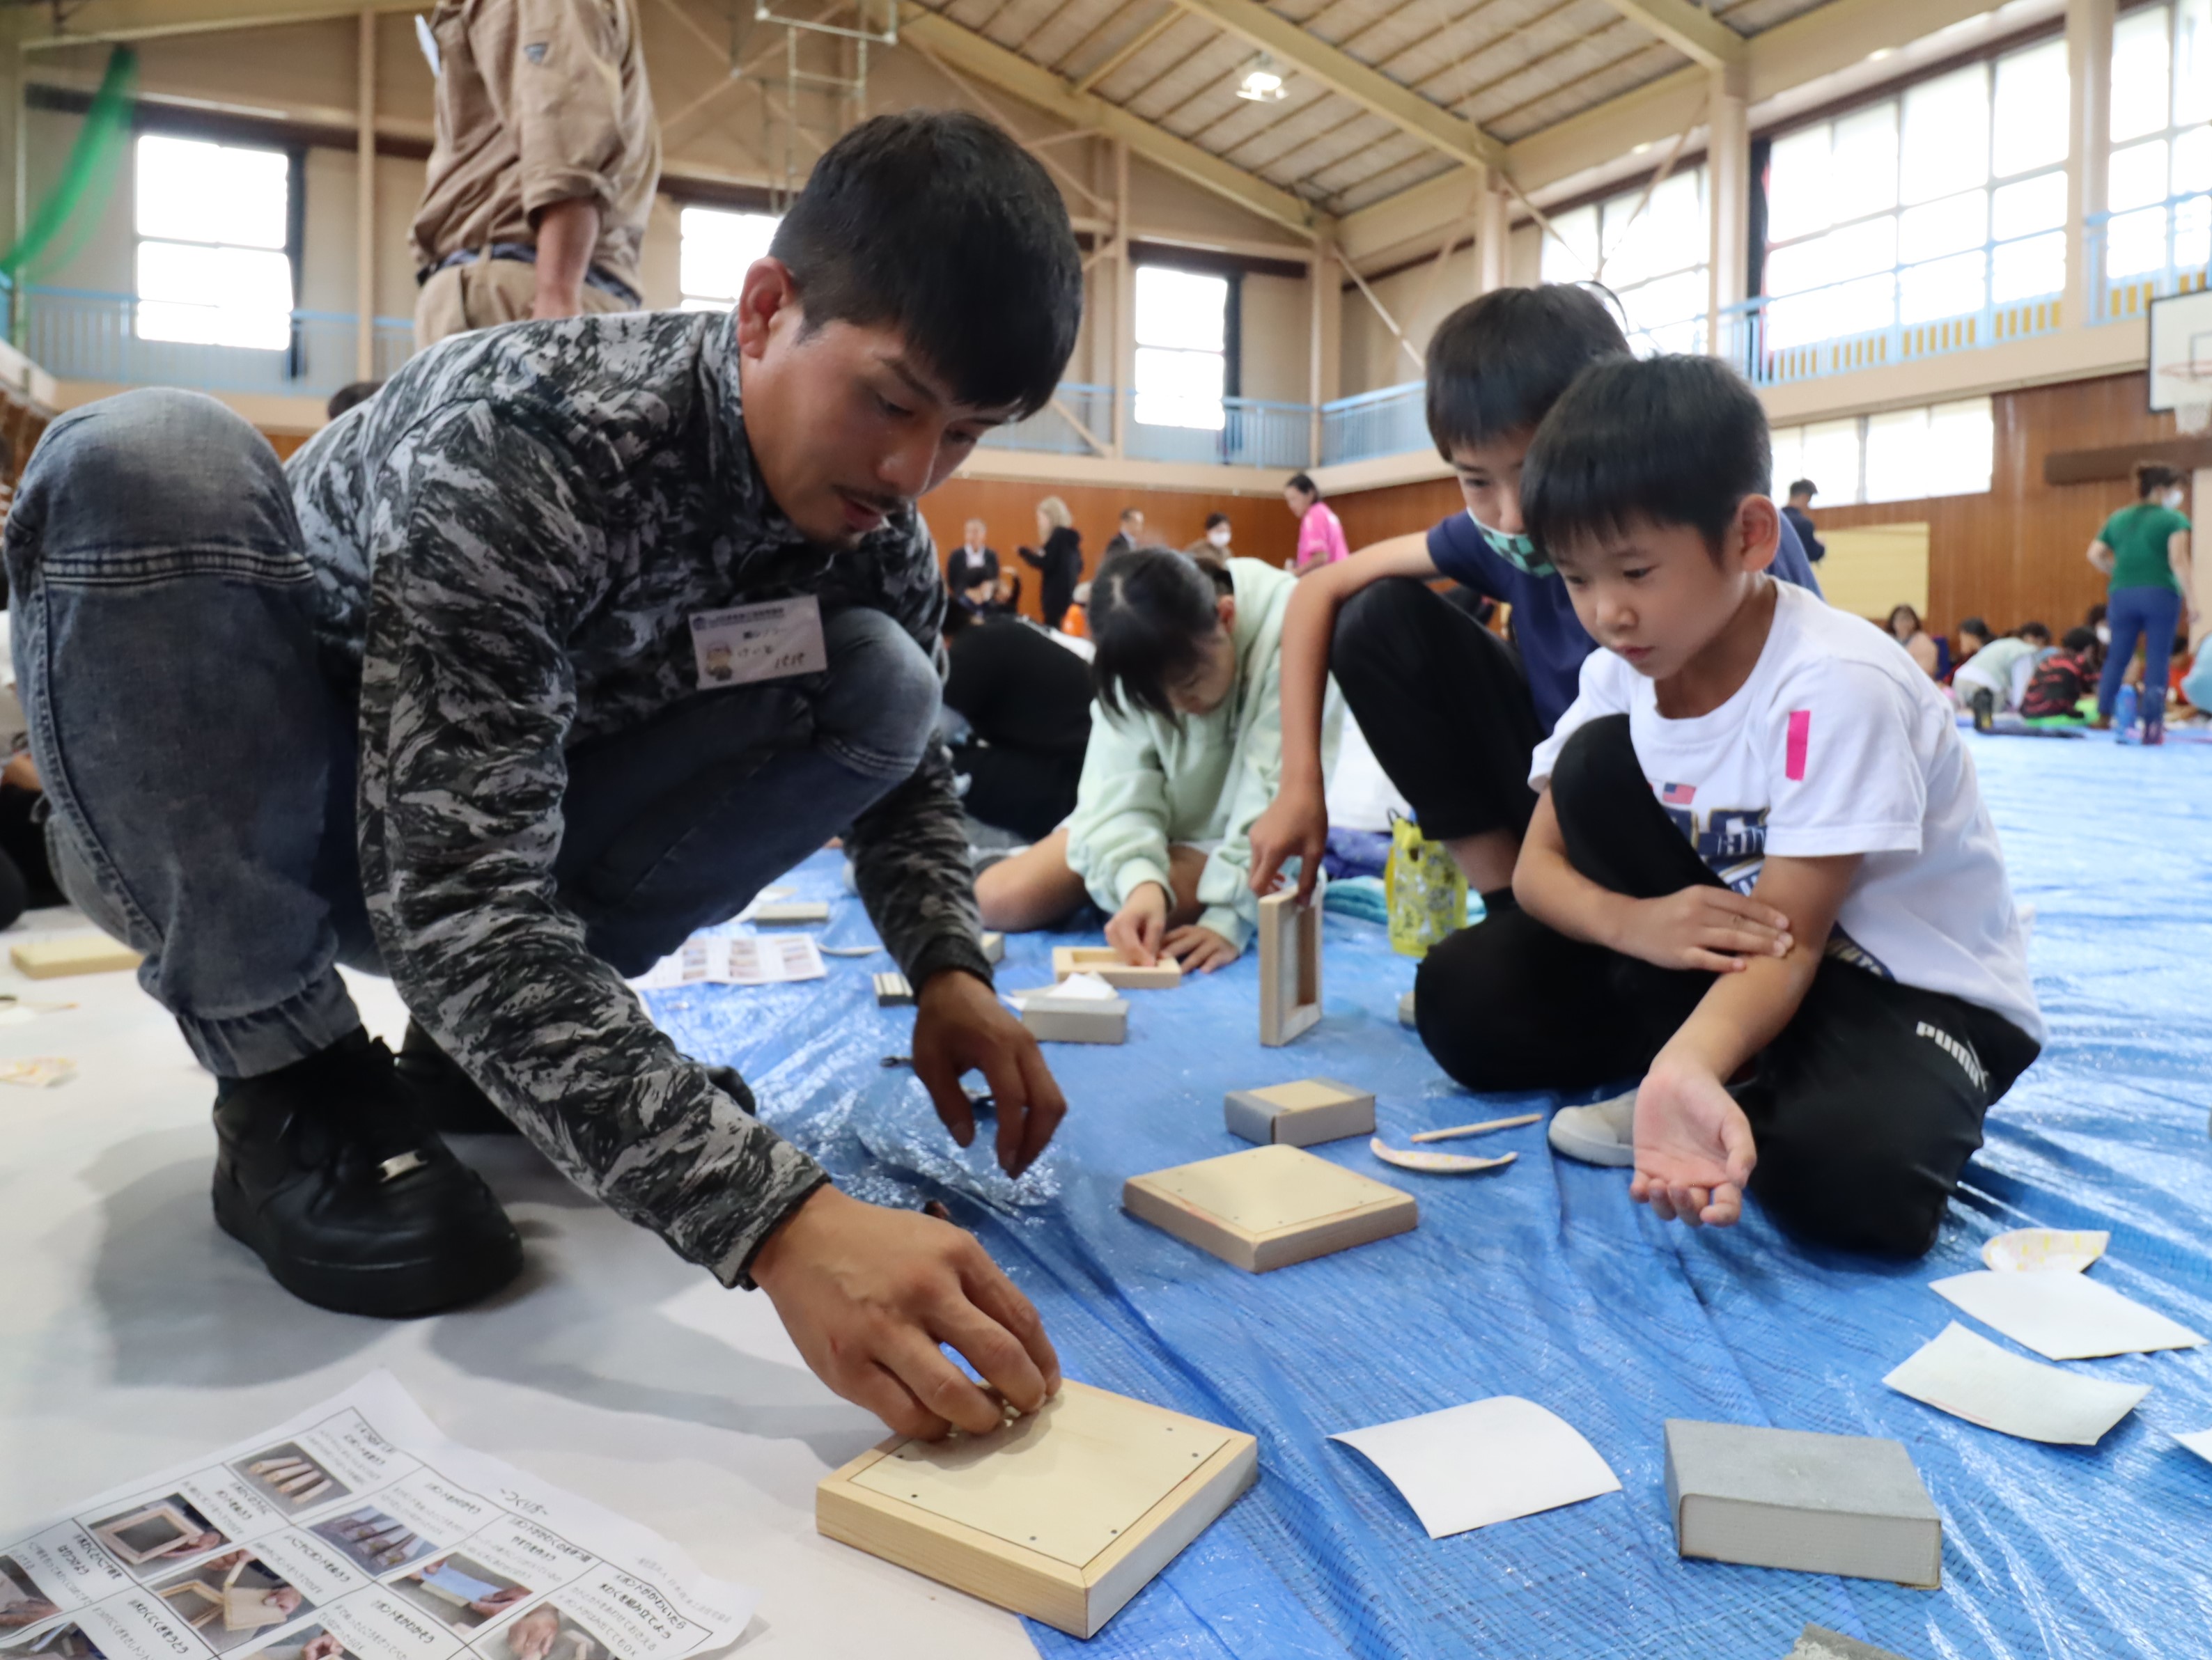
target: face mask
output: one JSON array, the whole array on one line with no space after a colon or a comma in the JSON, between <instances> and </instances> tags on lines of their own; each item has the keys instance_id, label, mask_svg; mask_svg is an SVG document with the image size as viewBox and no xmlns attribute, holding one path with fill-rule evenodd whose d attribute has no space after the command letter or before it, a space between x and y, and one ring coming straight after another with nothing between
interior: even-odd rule
<instances>
[{"instance_id":1,"label":"face mask","mask_svg":"<svg viewBox=\"0 0 2212 1660\"><path fill-rule=\"evenodd\" d=\"M2170 510L2179 511L2185 498L2183 490L2177 487L2168 490L2162 497L2163 503Z\"/></svg>"},{"instance_id":2,"label":"face mask","mask_svg":"<svg viewBox=\"0 0 2212 1660\"><path fill-rule=\"evenodd\" d=\"M1231 541L1231 530L1226 528L1218 528L1206 533L1206 541L1214 548L1225 548Z\"/></svg>"},{"instance_id":3,"label":"face mask","mask_svg":"<svg viewBox=\"0 0 2212 1660\"><path fill-rule=\"evenodd\" d=\"M1553 574L1555 567L1538 554L1532 538L1525 533L1506 533L1483 524L1469 510L1468 517L1494 551L1516 568L1527 574L1540 578Z\"/></svg>"},{"instance_id":4,"label":"face mask","mask_svg":"<svg viewBox=\"0 0 2212 1660\"><path fill-rule=\"evenodd\" d=\"M2100 645L2109 645L2111 639L2111 628L2107 622L2100 622L2095 628L2096 636Z\"/></svg>"}]
</instances>

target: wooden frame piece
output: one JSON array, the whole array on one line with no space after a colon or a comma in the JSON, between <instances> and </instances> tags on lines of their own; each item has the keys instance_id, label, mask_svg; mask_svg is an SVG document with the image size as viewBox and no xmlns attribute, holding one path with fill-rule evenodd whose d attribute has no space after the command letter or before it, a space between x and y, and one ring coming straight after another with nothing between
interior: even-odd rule
<instances>
[{"instance_id":1,"label":"wooden frame piece","mask_svg":"<svg viewBox=\"0 0 2212 1660\"><path fill-rule=\"evenodd\" d=\"M1419 1223L1418 1203L1410 1193L1328 1162L1293 1146L1272 1145L1128 1178L1121 1200L1127 1213L1249 1272L1261 1273L1413 1230Z\"/></svg>"},{"instance_id":2,"label":"wooden frame piece","mask_svg":"<svg viewBox=\"0 0 2212 1660\"><path fill-rule=\"evenodd\" d=\"M830 914L830 905L824 901L781 900L755 905L746 919L759 926L797 926L827 923Z\"/></svg>"},{"instance_id":3,"label":"wooden frame piece","mask_svg":"<svg viewBox=\"0 0 2212 1660\"><path fill-rule=\"evenodd\" d=\"M1285 1045L1318 1022L1322 1016L1322 914L1318 904L1298 907L1293 893L1286 891L1265 897L1260 901L1258 930L1261 967L1260 1040L1263 1046Z\"/></svg>"},{"instance_id":4,"label":"wooden frame piece","mask_svg":"<svg viewBox=\"0 0 2212 1660\"><path fill-rule=\"evenodd\" d=\"M116 1518L93 1530L95 1536L103 1545L130 1565L137 1566L163 1556L180 1540L197 1536L203 1530L191 1523L173 1504L162 1500ZM173 1529L173 1536L149 1548L132 1544L122 1536L125 1531L158 1522Z\"/></svg>"},{"instance_id":5,"label":"wooden frame piece","mask_svg":"<svg viewBox=\"0 0 2212 1660\"><path fill-rule=\"evenodd\" d=\"M1113 947L1054 947L1053 953L1053 973L1055 982L1087 972L1116 989L1177 989L1182 982L1182 971L1180 962L1168 957L1151 966L1125 963Z\"/></svg>"},{"instance_id":6,"label":"wooden frame piece","mask_svg":"<svg viewBox=\"0 0 2212 1660\"><path fill-rule=\"evenodd\" d=\"M140 953L102 934L89 931L15 945L9 954L15 969L28 978L40 979L137 968L143 960Z\"/></svg>"},{"instance_id":7,"label":"wooden frame piece","mask_svg":"<svg viewBox=\"0 0 2212 1660\"><path fill-rule=\"evenodd\" d=\"M1117 1045L1126 1041L1129 1003L1124 997L1110 998L1054 997L1051 987L1014 994L1022 1004L1022 1022L1039 1040Z\"/></svg>"},{"instance_id":8,"label":"wooden frame piece","mask_svg":"<svg viewBox=\"0 0 2212 1660\"><path fill-rule=\"evenodd\" d=\"M816 1519L819 1533L1082 1639L1094 1634L1251 1484L1258 1472L1254 1437L1071 1381L1042 1409L980 1438L956 1434L937 1444L892 1437L825 1478L817 1487Z\"/></svg>"},{"instance_id":9,"label":"wooden frame piece","mask_svg":"<svg viewBox=\"0 0 2212 1660\"><path fill-rule=\"evenodd\" d=\"M196 1630L204 1627L226 1612L226 1594L223 1588L202 1580L188 1580L163 1589L159 1595L188 1626Z\"/></svg>"},{"instance_id":10,"label":"wooden frame piece","mask_svg":"<svg viewBox=\"0 0 2212 1660\"><path fill-rule=\"evenodd\" d=\"M885 971L873 973L872 983L876 1003L879 1008L912 1007L915 1001L914 991L903 974L896 971Z\"/></svg>"},{"instance_id":11,"label":"wooden frame piece","mask_svg":"<svg viewBox=\"0 0 2212 1660\"><path fill-rule=\"evenodd\" d=\"M1224 1123L1230 1132L1255 1143L1304 1147L1341 1138L1373 1135L1376 1127L1374 1095L1334 1080L1316 1077L1255 1089L1229 1092L1224 1100Z\"/></svg>"}]
</instances>

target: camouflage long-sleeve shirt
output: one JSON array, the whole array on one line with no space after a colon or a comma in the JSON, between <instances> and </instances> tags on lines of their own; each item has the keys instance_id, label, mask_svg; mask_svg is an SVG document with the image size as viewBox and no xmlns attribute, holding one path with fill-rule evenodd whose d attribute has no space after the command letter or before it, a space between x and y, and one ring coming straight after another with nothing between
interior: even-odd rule
<instances>
[{"instance_id":1,"label":"camouflage long-sleeve shirt","mask_svg":"<svg viewBox=\"0 0 2212 1660\"><path fill-rule=\"evenodd\" d=\"M734 342L725 314L605 315L465 335L416 358L370 403L324 430L287 468L319 593L322 644L334 679L359 678L359 849L367 902L386 967L416 1018L574 1179L732 1284L769 1232L827 1178L666 1041L614 970L593 956L554 885L568 745L634 727L698 689L687 620L695 612L802 594L885 612L935 655L944 599L929 534L911 510L848 550L809 544L768 497L744 432ZM860 893L886 945L912 982L953 966L985 977L963 833L948 757L941 748L849 829Z\"/></svg>"}]
</instances>

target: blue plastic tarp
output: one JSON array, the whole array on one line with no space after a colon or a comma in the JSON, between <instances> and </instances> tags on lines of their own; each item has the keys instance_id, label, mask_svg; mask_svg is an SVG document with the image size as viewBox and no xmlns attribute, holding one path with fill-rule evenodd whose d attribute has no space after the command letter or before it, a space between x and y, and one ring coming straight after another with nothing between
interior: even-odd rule
<instances>
[{"instance_id":1,"label":"blue plastic tarp","mask_svg":"<svg viewBox=\"0 0 2212 1660\"><path fill-rule=\"evenodd\" d=\"M1018 1185L991 1167L988 1133L965 1154L950 1144L911 1074L879 1063L907 1049L912 1011L876 1009L868 978L884 957L834 960L828 984L659 994L658 1014L693 1053L743 1069L772 1123L824 1160L850 1192L890 1204L942 1198L1041 1307L1069 1375L1252 1432L1261 1441L1260 1482L1091 1642L1031 1627L1044 1654L1255 1660L1320 1656L1671 1657L1697 1660L1780 1657L1810 1621L1921 1659L2212 1656L2212 1468L2172 1438L2212 1426L2212 1351L2190 1350L2072 1363L2069 1369L2153 1386L2148 1399L2094 1449L2048 1447L1978 1428L1887 1390L1881 1377L1958 1315L1927 1281L1976 1268L1986 1238L2019 1225L2111 1230L2100 1280L2212 1335L2211 1027L2205 960L2212 937L2212 748L1992 739L1973 742L2021 900L2035 907L2032 962L2052 1037L2045 1056L1997 1109L1936 1251L1903 1266L1808 1250L1781 1238L1758 1212L1724 1233L1661 1226L1627 1197L1626 1173L1554 1161L1537 1124L1468 1147L1522 1156L1495 1174L1437 1179L1381 1166L1358 1139L1315 1151L1416 1193L1422 1221L1414 1233L1253 1277L1124 1215L1117 1195L1127 1176L1241 1148L1222 1124L1224 1092L1322 1075L1372 1087L1386 1136L1553 1105L1551 1097L1474 1098L1446 1081L1395 1014L1413 972L1371 923L1327 917L1325 1021L1288 1049L1258 1046L1255 959L1170 992L1134 992L1125 1045L1047 1045L1073 1109L1049 1155ZM1946 1522L1941 1591L1678 1560L1664 1499L1662 1421L1673 1416L1896 1438L1907 1446ZM1622 1493L1432 1542L1378 1472L1328 1434L1504 1393L1535 1400L1582 1431L1620 1475ZM839 899L830 943L874 937L824 855L793 878L806 895ZM1009 937L1002 988L1042 984L1054 936Z\"/></svg>"}]
</instances>

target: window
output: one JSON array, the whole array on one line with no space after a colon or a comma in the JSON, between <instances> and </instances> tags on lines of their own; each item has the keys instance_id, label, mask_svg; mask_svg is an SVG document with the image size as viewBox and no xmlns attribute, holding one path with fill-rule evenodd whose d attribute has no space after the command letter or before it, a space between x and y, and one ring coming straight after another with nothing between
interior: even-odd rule
<instances>
[{"instance_id":1,"label":"window","mask_svg":"<svg viewBox=\"0 0 2212 1660\"><path fill-rule=\"evenodd\" d=\"M1219 431L1224 427L1229 282L1227 278L1154 265L1139 265L1134 282L1134 420L1141 424Z\"/></svg>"},{"instance_id":2,"label":"window","mask_svg":"<svg viewBox=\"0 0 2212 1660\"><path fill-rule=\"evenodd\" d=\"M2212 0L2181 0L2129 11L2115 25L2111 87L2112 102L2104 275L2108 278L2139 276L2166 270L2202 270L2212 258Z\"/></svg>"},{"instance_id":3,"label":"window","mask_svg":"<svg viewBox=\"0 0 2212 1660\"><path fill-rule=\"evenodd\" d=\"M2058 294L2064 288L2068 78L2065 44L2061 39L1967 66L1908 88L1900 96L1784 136L1773 144L1768 180L1765 347L1770 350L1966 315Z\"/></svg>"},{"instance_id":4,"label":"window","mask_svg":"<svg viewBox=\"0 0 2212 1660\"><path fill-rule=\"evenodd\" d=\"M1643 186L1553 217L1555 235L1544 239L1540 270L1544 282L1600 281L1620 298L1632 344L1648 351L1697 353L1705 350L1711 232L1705 202L1705 169L1698 167L1668 176L1646 195Z\"/></svg>"},{"instance_id":5,"label":"window","mask_svg":"<svg viewBox=\"0 0 2212 1660\"><path fill-rule=\"evenodd\" d=\"M734 306L746 270L766 254L781 216L688 205L680 213L679 283L682 310L726 311Z\"/></svg>"},{"instance_id":6,"label":"window","mask_svg":"<svg viewBox=\"0 0 2212 1660\"><path fill-rule=\"evenodd\" d=\"M1832 506L1986 493L1991 486L1994 453L1993 407L1985 397L1777 430L1772 434L1774 494L1798 478L1810 478L1818 488L1820 500Z\"/></svg>"},{"instance_id":7,"label":"window","mask_svg":"<svg viewBox=\"0 0 2212 1660\"><path fill-rule=\"evenodd\" d=\"M288 233L291 204L289 159L282 152L147 134L137 138L135 156L137 332L140 339L269 349L289 348L294 293Z\"/></svg>"}]
</instances>

